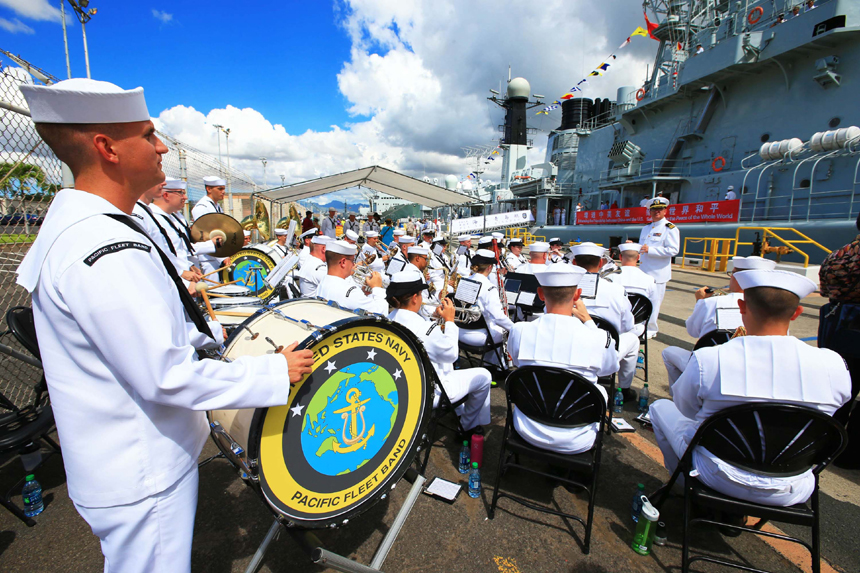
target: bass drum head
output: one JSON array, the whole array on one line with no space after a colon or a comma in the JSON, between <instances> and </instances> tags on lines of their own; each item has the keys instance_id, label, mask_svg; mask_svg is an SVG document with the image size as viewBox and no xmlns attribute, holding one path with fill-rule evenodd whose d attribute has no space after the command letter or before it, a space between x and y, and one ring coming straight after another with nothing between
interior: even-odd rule
<instances>
[{"instance_id":1,"label":"bass drum head","mask_svg":"<svg viewBox=\"0 0 860 573\"><path fill-rule=\"evenodd\" d=\"M320 338L308 338L298 346L314 350L314 370L293 389L288 405L256 410L249 438L248 457L258 460L260 489L269 506L295 527L316 528L341 526L370 507L394 486L413 461L427 426L432 408L434 380L429 359L417 338L407 329L382 317L351 316L329 325ZM290 306L297 308L313 301L297 300L278 305L286 316L292 315Z\"/></svg>"},{"instance_id":2,"label":"bass drum head","mask_svg":"<svg viewBox=\"0 0 860 573\"><path fill-rule=\"evenodd\" d=\"M276 260L271 254L254 247L246 247L234 254L230 259L232 264L229 269L221 272L223 282L231 282L240 278L242 284L249 289L249 295L266 299L274 293L274 289L267 284L264 279L276 266Z\"/></svg>"}]
</instances>

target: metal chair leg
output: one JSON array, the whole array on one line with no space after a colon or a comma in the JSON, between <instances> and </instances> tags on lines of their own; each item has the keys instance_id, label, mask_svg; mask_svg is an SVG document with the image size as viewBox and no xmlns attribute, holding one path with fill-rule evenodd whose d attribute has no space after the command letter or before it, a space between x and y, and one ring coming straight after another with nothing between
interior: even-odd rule
<instances>
[{"instance_id":1,"label":"metal chair leg","mask_svg":"<svg viewBox=\"0 0 860 573\"><path fill-rule=\"evenodd\" d=\"M683 531L682 546L682 565L681 569L682 573L689 573L689 531L692 506L691 494L692 492L689 475L685 480L684 487Z\"/></svg>"},{"instance_id":2,"label":"metal chair leg","mask_svg":"<svg viewBox=\"0 0 860 573\"><path fill-rule=\"evenodd\" d=\"M9 500L2 496L0 496L0 504L4 507L29 527L32 527L36 525L36 522L31 518L26 516L22 510L19 507Z\"/></svg>"},{"instance_id":3,"label":"metal chair leg","mask_svg":"<svg viewBox=\"0 0 860 573\"><path fill-rule=\"evenodd\" d=\"M816 476L815 488L812 497L813 522L812 531L812 549L811 553L812 563L812 573L820 573L821 568L820 561L820 534L819 525L820 521L819 500L818 476Z\"/></svg>"},{"instance_id":4,"label":"metal chair leg","mask_svg":"<svg viewBox=\"0 0 860 573\"><path fill-rule=\"evenodd\" d=\"M644 343L644 353L645 351L644 358L644 382L648 383L649 379L648 375L649 365L648 342L647 331Z\"/></svg>"}]
</instances>

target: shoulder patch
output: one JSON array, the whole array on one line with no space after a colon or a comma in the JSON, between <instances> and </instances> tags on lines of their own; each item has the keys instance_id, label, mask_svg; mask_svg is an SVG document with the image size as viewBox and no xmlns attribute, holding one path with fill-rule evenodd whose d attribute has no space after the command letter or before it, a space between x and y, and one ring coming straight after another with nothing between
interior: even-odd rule
<instances>
[{"instance_id":1,"label":"shoulder patch","mask_svg":"<svg viewBox=\"0 0 860 573\"><path fill-rule=\"evenodd\" d=\"M610 334L608 332L606 333L607 339L605 347L605 348L609 348L612 345L614 345L614 341Z\"/></svg>"},{"instance_id":2,"label":"shoulder patch","mask_svg":"<svg viewBox=\"0 0 860 573\"><path fill-rule=\"evenodd\" d=\"M438 326L438 325L439 324L434 322L428 330L427 329L426 335L429 336L434 329Z\"/></svg>"},{"instance_id":3,"label":"shoulder patch","mask_svg":"<svg viewBox=\"0 0 860 573\"><path fill-rule=\"evenodd\" d=\"M345 296L348 297L350 296L351 292L358 288L357 286L353 286L348 289Z\"/></svg>"},{"instance_id":4,"label":"shoulder patch","mask_svg":"<svg viewBox=\"0 0 860 573\"><path fill-rule=\"evenodd\" d=\"M134 249L149 252L151 251L151 246L146 244L134 241L121 241L104 246L87 256L83 261L87 266L91 266L101 258L106 255L129 249Z\"/></svg>"},{"instance_id":5,"label":"shoulder patch","mask_svg":"<svg viewBox=\"0 0 860 573\"><path fill-rule=\"evenodd\" d=\"M669 222L668 224L667 222L667 228L672 229L674 229L676 227L673 223Z\"/></svg>"}]
</instances>

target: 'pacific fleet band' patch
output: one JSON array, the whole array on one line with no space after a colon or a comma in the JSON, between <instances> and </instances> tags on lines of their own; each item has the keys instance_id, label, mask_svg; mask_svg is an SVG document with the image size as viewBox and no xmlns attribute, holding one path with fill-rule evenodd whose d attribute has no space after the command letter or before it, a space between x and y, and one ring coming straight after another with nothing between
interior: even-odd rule
<instances>
[{"instance_id":1,"label":"'pacific fleet band' patch","mask_svg":"<svg viewBox=\"0 0 860 573\"><path fill-rule=\"evenodd\" d=\"M135 249L150 252L151 250L151 246L143 243L132 241L121 241L100 248L85 258L84 263L89 266L91 266L99 259L106 255L128 249Z\"/></svg>"}]
</instances>

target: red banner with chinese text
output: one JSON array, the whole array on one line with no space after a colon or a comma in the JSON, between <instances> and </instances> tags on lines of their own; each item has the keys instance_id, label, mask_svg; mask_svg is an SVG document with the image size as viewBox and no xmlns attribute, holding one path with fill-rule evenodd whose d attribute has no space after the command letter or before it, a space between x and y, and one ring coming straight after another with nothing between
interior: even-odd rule
<instances>
[{"instance_id":1,"label":"red banner with chinese text","mask_svg":"<svg viewBox=\"0 0 860 573\"><path fill-rule=\"evenodd\" d=\"M739 200L724 200L718 201L669 205L666 218L674 223L727 222L737 222L739 218ZM650 222L647 207L633 207L631 208L621 208L583 211L576 213L576 224L587 225L614 224L646 224Z\"/></svg>"}]
</instances>

